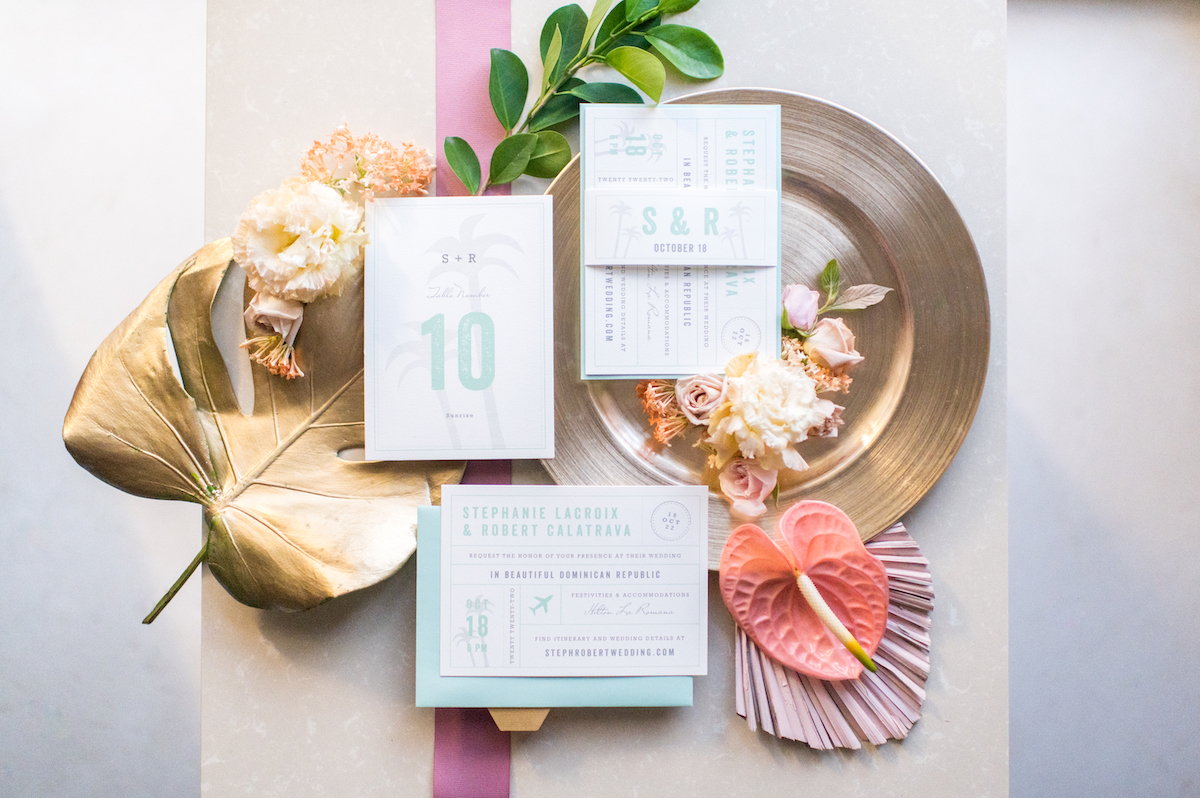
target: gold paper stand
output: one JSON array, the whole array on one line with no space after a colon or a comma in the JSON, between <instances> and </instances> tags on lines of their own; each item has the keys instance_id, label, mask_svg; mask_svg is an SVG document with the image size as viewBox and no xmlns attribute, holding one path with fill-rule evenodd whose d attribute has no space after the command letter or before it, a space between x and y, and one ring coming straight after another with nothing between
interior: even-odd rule
<instances>
[{"instance_id":1,"label":"gold paper stand","mask_svg":"<svg viewBox=\"0 0 1200 798\"><path fill-rule=\"evenodd\" d=\"M498 728L502 731L538 731L548 714L550 708L490 708L489 711Z\"/></svg>"}]
</instances>

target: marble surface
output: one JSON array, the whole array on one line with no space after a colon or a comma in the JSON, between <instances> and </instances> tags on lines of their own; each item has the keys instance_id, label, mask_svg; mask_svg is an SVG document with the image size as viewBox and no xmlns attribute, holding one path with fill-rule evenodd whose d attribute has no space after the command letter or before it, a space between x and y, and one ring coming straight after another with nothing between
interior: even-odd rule
<instances>
[{"instance_id":1,"label":"marble surface","mask_svg":"<svg viewBox=\"0 0 1200 798\"><path fill-rule=\"evenodd\" d=\"M750 795L767 783L789 784L789 793L1003 795L1007 792L1007 614L1004 371L1005 194L1004 7L999 1L949 5L931 0L881 6L767 3L752 15L733 2L706 0L683 18L716 35L726 55L726 74L700 86L672 79L667 96L705 87L771 86L814 94L849 107L891 131L927 162L959 207L978 246L992 291L994 334L988 382L975 424L952 468L905 520L930 558L936 586L933 668L924 718L906 742L853 753L816 754L807 748L750 732L732 710L732 622L712 589L709 676L696 679L696 706L669 710L553 710L540 733L513 735L513 795ZM213 795L428 795L430 787L433 712L412 707L414 571L411 563L388 582L296 617L257 612L237 605L206 574L203 591L201 792ZM290 175L307 143L341 123L433 147L432 2L358 2L331 19L322 3L209 0L206 236L224 236L253 195ZM529 63L534 62L541 23L558 2L513 0L513 47ZM541 191L542 184L528 179L516 191Z\"/></svg>"},{"instance_id":2,"label":"marble surface","mask_svg":"<svg viewBox=\"0 0 1200 798\"><path fill-rule=\"evenodd\" d=\"M1197 414L1200 409L1200 311L1200 5L1193 3L1061 3L1021 1L1010 5L1010 296L1009 430L1012 561L1012 793L1018 796L1200 795L1200 697L1196 663L1200 656L1200 607Z\"/></svg>"}]
</instances>

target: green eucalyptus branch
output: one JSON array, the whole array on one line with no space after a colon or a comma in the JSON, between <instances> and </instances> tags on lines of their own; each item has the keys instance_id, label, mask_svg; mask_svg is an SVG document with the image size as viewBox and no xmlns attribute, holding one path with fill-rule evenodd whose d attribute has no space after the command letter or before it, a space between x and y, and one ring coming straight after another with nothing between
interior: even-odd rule
<instances>
[{"instance_id":1,"label":"green eucalyptus branch","mask_svg":"<svg viewBox=\"0 0 1200 798\"><path fill-rule=\"evenodd\" d=\"M561 7L548 16L540 41L543 71L538 97L525 112L530 77L522 61L509 50L492 49L488 96L506 134L493 151L486 179L482 174L478 157L467 141L453 136L445 138L444 150L451 169L472 194L481 194L492 186L507 183L524 174L548 179L557 176L573 156L564 136L552 128L577 118L582 102L644 102L637 90L623 83L588 83L579 77L580 71L597 64L607 64L655 103L660 100L666 77L665 62L690 78L712 79L723 73L723 57L718 46L701 30L680 25L662 25L662 16L689 10L697 0L599 0L589 16L576 4Z\"/></svg>"}]
</instances>

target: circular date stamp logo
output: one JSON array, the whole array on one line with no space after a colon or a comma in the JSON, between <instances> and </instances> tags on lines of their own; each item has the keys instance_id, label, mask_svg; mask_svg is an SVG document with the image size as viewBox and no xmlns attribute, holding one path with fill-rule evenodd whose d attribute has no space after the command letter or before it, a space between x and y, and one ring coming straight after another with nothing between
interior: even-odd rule
<instances>
[{"instance_id":1,"label":"circular date stamp logo","mask_svg":"<svg viewBox=\"0 0 1200 798\"><path fill-rule=\"evenodd\" d=\"M676 501L667 501L658 505L654 510L651 516L651 527L656 536L666 541L675 541L681 539L690 531L691 523L690 513L684 505Z\"/></svg>"},{"instance_id":2,"label":"circular date stamp logo","mask_svg":"<svg viewBox=\"0 0 1200 798\"><path fill-rule=\"evenodd\" d=\"M757 322L747 316L738 316L728 320L722 328L721 339L724 348L731 354L736 355L757 350L762 340L762 332Z\"/></svg>"}]
</instances>

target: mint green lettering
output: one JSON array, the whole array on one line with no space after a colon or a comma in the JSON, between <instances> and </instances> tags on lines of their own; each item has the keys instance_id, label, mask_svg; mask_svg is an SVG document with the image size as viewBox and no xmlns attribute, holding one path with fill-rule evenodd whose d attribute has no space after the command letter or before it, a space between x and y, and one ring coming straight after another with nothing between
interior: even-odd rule
<instances>
[{"instance_id":1,"label":"mint green lettering","mask_svg":"<svg viewBox=\"0 0 1200 798\"><path fill-rule=\"evenodd\" d=\"M458 327L458 372L460 383L469 390L480 391L489 387L495 379L495 328L490 316L482 312L471 312L463 316ZM431 335L431 349L430 370L432 390L443 390L445 386L445 349L444 314L438 313L423 323L421 327L422 335ZM481 373L477 378L472 372L472 358L474 346L473 329L476 325L480 328L481 362Z\"/></svg>"},{"instance_id":2,"label":"mint green lettering","mask_svg":"<svg viewBox=\"0 0 1200 798\"><path fill-rule=\"evenodd\" d=\"M445 344L444 321L444 314L438 313L423 323L421 327L422 336L431 334L431 354L430 369L431 389L436 391L445 389L445 361L444 350Z\"/></svg>"}]
</instances>

